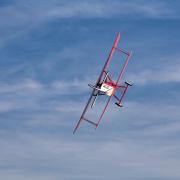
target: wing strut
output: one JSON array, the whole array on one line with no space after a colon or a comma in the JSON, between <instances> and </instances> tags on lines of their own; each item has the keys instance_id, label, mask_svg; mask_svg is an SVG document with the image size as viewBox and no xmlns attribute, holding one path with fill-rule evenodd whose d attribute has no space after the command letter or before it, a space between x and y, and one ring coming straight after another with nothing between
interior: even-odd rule
<instances>
[{"instance_id":1,"label":"wing strut","mask_svg":"<svg viewBox=\"0 0 180 180\"><path fill-rule=\"evenodd\" d=\"M108 57L104 66L98 79L96 83L96 87L97 85L97 84L101 82L104 72L106 72L106 70L109 64L113 54L117 46L118 42L120 38L120 31L117 35L117 36L112 47ZM73 132L73 135L79 127L85 115L90 103L91 103L91 101L96 90L97 89L93 89L93 90L89 99L84 109L79 121L78 122ZM110 100L112 98L109 98L109 102ZM105 105L107 106L109 104ZM106 109L108 107L104 108Z\"/></svg>"},{"instance_id":2,"label":"wing strut","mask_svg":"<svg viewBox=\"0 0 180 180\"><path fill-rule=\"evenodd\" d=\"M119 48L117 48L117 45L120 38L120 33L118 33L110 52L108 57L105 63L99 76L95 85L89 85L93 90L84 109L80 118L74 129L73 134L76 132L80 125L83 120L95 126L95 130L99 125L106 110L113 96L119 102L115 103L119 106L121 106L121 102L126 92L128 87L131 84L125 83L128 85L126 86L119 85L119 83L123 75L130 58L132 53L126 52L123 50ZM113 81L109 75L108 73L109 65L113 55L116 50L126 55L125 61L121 70L116 81ZM105 95L105 94L109 96L109 97L105 106L97 122L97 123L90 120L85 117L86 113L90 107L89 106L93 107L95 103L98 96L101 95ZM102 84L104 84L107 83L113 88L113 91L111 95L109 95L105 93L101 90ZM119 98L115 95L115 91L122 89L123 91L121 98Z\"/></svg>"}]
</instances>

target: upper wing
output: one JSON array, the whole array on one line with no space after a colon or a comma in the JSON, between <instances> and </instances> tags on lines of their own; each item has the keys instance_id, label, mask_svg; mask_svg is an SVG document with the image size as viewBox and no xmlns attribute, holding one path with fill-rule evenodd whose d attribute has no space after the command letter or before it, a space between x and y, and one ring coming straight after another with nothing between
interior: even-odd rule
<instances>
[{"instance_id":1,"label":"upper wing","mask_svg":"<svg viewBox=\"0 0 180 180\"><path fill-rule=\"evenodd\" d=\"M73 132L74 134L78 128L79 127L81 122L83 121L81 120L84 120L95 125L96 127L97 128L105 112L110 101L112 97L113 96L110 96L106 105L97 123L93 123L95 122L89 120L85 118L85 115L91 103L94 103L95 99L96 101L97 96L93 96L97 94L98 94L99 90L97 88L98 84L102 83L103 80L106 75L107 77L107 69L109 65L110 61L112 58L113 54L117 47L118 42L120 38L120 33L118 33L113 45L110 52L108 57L105 63L98 79L97 80L96 85L95 85L91 94L86 105L78 122Z\"/></svg>"},{"instance_id":2,"label":"upper wing","mask_svg":"<svg viewBox=\"0 0 180 180\"><path fill-rule=\"evenodd\" d=\"M118 42L120 38L120 32L119 32L115 40L110 52L108 57L104 65L100 75L98 79L96 84L100 82L101 82L101 81L103 77L104 73L107 73L107 69L109 65L110 61L111 60L115 50L116 50Z\"/></svg>"},{"instance_id":3,"label":"upper wing","mask_svg":"<svg viewBox=\"0 0 180 180\"><path fill-rule=\"evenodd\" d=\"M80 124L82 121L83 120L88 120L83 118L85 118L85 115L92 101L95 97L94 98L94 94L96 94L98 90L97 89L93 89L92 93L91 94L85 107L79 120L75 128L74 129L73 134L74 134L80 125ZM96 125L95 122L94 125Z\"/></svg>"}]
</instances>

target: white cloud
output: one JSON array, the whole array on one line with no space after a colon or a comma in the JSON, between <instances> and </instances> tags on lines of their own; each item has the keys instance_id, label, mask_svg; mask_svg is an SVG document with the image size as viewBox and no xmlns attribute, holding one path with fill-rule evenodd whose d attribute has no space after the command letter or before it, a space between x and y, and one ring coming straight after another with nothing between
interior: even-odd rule
<instances>
[{"instance_id":1,"label":"white cloud","mask_svg":"<svg viewBox=\"0 0 180 180\"><path fill-rule=\"evenodd\" d=\"M109 141L105 138L100 142L93 141L89 142L88 138L81 140L78 136L66 137L44 136L36 134L31 134L19 132L19 133L11 137L0 139L1 151L0 155L1 157L0 167L7 167L7 169L3 168L0 171L1 177L13 178L8 174L13 174L15 180L26 176L31 180L32 179L42 178L46 175L45 179L59 179L59 177L64 177L64 179L86 179L92 177L96 179L116 179L121 178L126 179L131 178L136 179L148 177L175 178L180 178L179 165L179 156L178 156L180 145L175 141L160 141L162 140L149 141L145 139L141 140L135 140L119 138L119 139Z\"/></svg>"},{"instance_id":2,"label":"white cloud","mask_svg":"<svg viewBox=\"0 0 180 180\"><path fill-rule=\"evenodd\" d=\"M155 83L172 83L174 82L179 83L180 81L180 66L177 64L176 66L172 65L167 67L166 65L166 68L162 67L164 69L158 69L152 70L154 69L148 69L135 73L129 73L128 75L129 79L131 79L132 80L134 84L141 85L145 85Z\"/></svg>"},{"instance_id":3,"label":"white cloud","mask_svg":"<svg viewBox=\"0 0 180 180\"><path fill-rule=\"evenodd\" d=\"M0 93L18 93L18 92L22 93L26 93L32 91L30 92L34 92L42 90L42 84L41 84L34 80L30 79L19 79L19 80L15 82L3 83L0 84Z\"/></svg>"},{"instance_id":4,"label":"white cloud","mask_svg":"<svg viewBox=\"0 0 180 180\"><path fill-rule=\"evenodd\" d=\"M115 127L116 126L121 127L123 135L123 136L132 138L135 137L141 139L163 139L165 140L169 138L176 137L179 133L180 125L179 121L180 113L178 109L179 105L175 104L155 103L154 104L131 102L126 102L126 107L119 112L116 111L116 115L113 116L113 113L109 115L113 120L111 123L111 127L114 122ZM110 122L107 121L108 125Z\"/></svg>"},{"instance_id":5,"label":"white cloud","mask_svg":"<svg viewBox=\"0 0 180 180\"><path fill-rule=\"evenodd\" d=\"M79 110L79 106L82 106L80 105L74 104L73 107L71 106L74 102L62 100L58 99L61 97L69 95L77 96L83 93L90 92L91 89L87 86L87 82L86 80L74 79L66 81L62 80L56 81L53 82L48 84L44 84L36 80L32 79L19 79L15 81L7 83L0 83L0 96L1 94L0 103L0 112L6 112L11 111L17 109L31 110L44 109L49 109L49 111L68 112L76 112ZM45 103L48 98L49 103ZM53 97L57 97L56 101Z\"/></svg>"},{"instance_id":6,"label":"white cloud","mask_svg":"<svg viewBox=\"0 0 180 180\"><path fill-rule=\"evenodd\" d=\"M14 110L18 108L17 104L16 104L13 102L1 101L0 104L0 113L4 112L8 112Z\"/></svg>"},{"instance_id":7,"label":"white cloud","mask_svg":"<svg viewBox=\"0 0 180 180\"><path fill-rule=\"evenodd\" d=\"M0 130L0 144L1 148L0 153L0 175L2 179L11 180L38 180L61 179L65 180L82 179L124 179L159 178L180 178L179 165L180 167L179 150L180 149L178 136L180 124L177 121L180 116L179 109L177 104L164 104L159 102L154 104L133 102L125 102L125 108L119 110L116 106L104 115L106 120L109 116L113 121L103 121L104 125L111 124L112 131L108 131L107 127L103 127L93 134L87 133L85 128L75 136L71 136L72 131L75 120L80 114L86 100L73 99L69 100L69 95L80 95L89 91L86 83L90 82L88 78L81 79L72 79L71 81L59 80L48 83L43 83L34 79L19 79L12 82L0 83L0 112L5 114L4 122ZM0 19L2 23L0 26L2 37L2 44L27 32L36 26L38 26L45 22L60 18L85 18L98 17L102 18L113 17L117 15L124 17L137 14L140 16L154 18L167 18L168 14L170 13L166 7L161 8L161 4L157 5L140 5L127 3L106 1L95 3L92 1L81 3L58 3L58 1L38 1L26 2L25 7L19 0L19 4L15 4L0 10ZM180 81L180 72L178 66L156 71L151 69L130 75L135 84L145 85L150 82L157 83L176 82ZM64 56L71 57L67 50ZM10 112L17 109L16 114ZM13 74L15 70L7 72ZM7 121L11 119L12 125ZM57 127L58 133L54 131ZM177 138L172 138L175 134ZM6 33L6 29L11 29L7 32ZM20 126L17 128L19 122Z\"/></svg>"},{"instance_id":8,"label":"white cloud","mask_svg":"<svg viewBox=\"0 0 180 180\"><path fill-rule=\"evenodd\" d=\"M143 18L158 18L162 19L169 18L177 18L179 15L175 9L169 8L168 4L161 2L152 3L141 1L130 2L118 1L75 1L68 2L64 1L60 2L56 0L52 1L33 1L24 3L20 0L6 6L0 8L0 22L1 20L0 29L1 38L0 45L2 47L7 43L12 40L22 36L30 31L36 27L40 26L44 23L48 22L52 20L66 18L82 18L80 19L89 18L108 18L117 16L120 17Z\"/></svg>"},{"instance_id":9,"label":"white cloud","mask_svg":"<svg viewBox=\"0 0 180 180\"><path fill-rule=\"evenodd\" d=\"M91 174L93 173L93 178L98 179L108 179L112 178L116 179L120 177L124 179L128 178L132 178L136 179L146 177L160 177L179 178L179 145L176 139L172 140L166 140L179 131L179 123L174 121L180 116L177 105L158 104L158 109L156 104L149 104L145 103L141 104L136 102L127 102L124 109L121 111L114 106L111 113L106 113L105 118L109 116L113 119L110 126L118 125L123 127L127 123L125 130L121 131L114 128L112 132L108 132L100 129L95 134L88 134L87 131L82 131L71 137L71 134L66 136L61 132L54 135L52 131L48 132L42 131L38 133L33 131L28 133L26 128L22 131L10 132L8 131L1 133L0 143L1 149L0 156L1 160L0 165L5 168L0 170L1 177L12 179L11 173L15 180L28 176L29 180L34 179L47 179L63 177L65 179L83 179L86 177L92 178ZM30 113L29 120L27 122L28 128L39 126L40 127L59 127L62 131L66 124L70 125L72 130L74 121L66 121L78 116L83 105L81 102L72 101L68 100L64 103L50 101L46 101L55 90L66 92L65 89L80 85L83 81L75 80L69 83L62 81L55 82L46 86L35 80L23 80L16 88L15 83L5 88L1 87L1 93L14 95L15 100L17 91L25 94L27 99L20 99L20 107L28 108L27 102L33 102L31 105L31 111L34 107L38 110L46 106L47 110L47 114L43 112L43 115L38 112L38 115ZM136 124L137 129L126 128L130 124ZM169 120L165 124L156 122L164 119ZM62 112L67 115L62 125ZM12 110L11 103L5 109L4 111ZM51 108L61 113L57 116ZM36 168L43 170L37 174ZM101 141L99 142L97 136L101 136ZM31 91L35 92L28 96ZM111 135L115 132L117 136ZM109 121L102 121L106 124ZM66 127L63 131L67 131ZM73 133L70 129L69 133ZM63 175L60 174L63 170Z\"/></svg>"},{"instance_id":10,"label":"white cloud","mask_svg":"<svg viewBox=\"0 0 180 180\"><path fill-rule=\"evenodd\" d=\"M88 85L87 81L88 82L87 80L74 79L70 80L62 81L63 80L53 82L51 85L52 89L54 89L54 90L59 92L61 94L75 94L80 93L87 92L89 88L88 89L87 83Z\"/></svg>"},{"instance_id":11,"label":"white cloud","mask_svg":"<svg viewBox=\"0 0 180 180\"><path fill-rule=\"evenodd\" d=\"M43 90L43 85L36 81L31 79L21 79L15 82L4 83L0 83L0 96L1 94L0 101L0 112L8 112L19 109L27 109L32 108L32 109L36 108L37 102L39 95Z\"/></svg>"}]
</instances>

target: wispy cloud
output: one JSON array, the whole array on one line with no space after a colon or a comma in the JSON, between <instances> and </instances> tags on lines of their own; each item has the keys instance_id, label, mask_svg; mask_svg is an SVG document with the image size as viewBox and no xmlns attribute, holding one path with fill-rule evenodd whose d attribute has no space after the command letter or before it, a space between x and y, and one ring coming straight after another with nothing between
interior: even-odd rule
<instances>
[{"instance_id":1,"label":"wispy cloud","mask_svg":"<svg viewBox=\"0 0 180 180\"><path fill-rule=\"evenodd\" d=\"M142 18L156 18L160 19L173 18L178 18L179 14L174 7L170 8L165 2L158 2L144 3L144 1L137 1L133 2L127 1L128 2L120 1L112 1L114 2L106 1L75 1L77 2L71 1L67 3L64 1L60 2L56 0L50 2L48 1L32 1L29 3L24 4L21 0L18 0L13 3L6 6L0 8L0 19L1 23L0 25L1 29L0 33L3 38L1 38L0 45L2 46L13 39L23 35L27 33L36 27L40 26L43 23L51 21L58 19L69 18L78 18L82 19L87 18L104 18L117 17Z\"/></svg>"},{"instance_id":2,"label":"wispy cloud","mask_svg":"<svg viewBox=\"0 0 180 180\"><path fill-rule=\"evenodd\" d=\"M135 84L144 85L156 83L161 83L159 84L166 83L179 83L180 81L180 66L178 65L175 66L167 67L166 68L162 67L162 69L154 69L156 70L151 69L143 70L143 71L132 74L133 73L129 73L129 78L132 79Z\"/></svg>"},{"instance_id":3,"label":"wispy cloud","mask_svg":"<svg viewBox=\"0 0 180 180\"><path fill-rule=\"evenodd\" d=\"M179 178L180 176L178 167L180 166L177 157L173 156L178 153L179 145L174 142L168 142L164 143L159 140L153 142L144 140L143 141L122 139L111 141L104 140L103 142L99 143L80 141L73 138L65 138L52 136L50 137L35 135L31 135L27 133L18 133L18 135L0 140L1 147L1 167L9 167L8 170L1 168L1 177L12 177L7 174L8 172L13 174L15 178L21 178L22 175L30 177L41 178L48 174L48 180L50 175L55 179L59 179L58 171L63 172L62 175L65 179L80 179L92 177L92 172L95 179L117 179L121 177L125 179L131 178L136 179L144 177L158 177ZM40 170L41 168L46 169L46 172ZM38 169L38 177L37 174L37 167ZM31 168L31 171L27 170Z\"/></svg>"},{"instance_id":4,"label":"wispy cloud","mask_svg":"<svg viewBox=\"0 0 180 180\"><path fill-rule=\"evenodd\" d=\"M33 180L45 180L54 179L77 180L92 179L96 180L117 179L131 180L148 179L180 179L179 165L180 159L179 130L180 126L179 121L180 114L179 107L179 93L178 88L180 80L179 59L178 50L174 46L178 47L178 29L179 7L177 1L154 1L148 2L143 0L127 1L111 1L107 0L101 1L86 1L80 0L74 1L44 0L26 2L22 0L6 1L0 9L0 45L1 49L0 96L0 147L0 178L10 180ZM105 58L97 48L109 48L110 34L118 28L132 40L126 43L135 49L133 60L134 66L130 65L126 75L135 85L128 93L124 102L124 108L118 108L112 101L105 115L101 125L97 131L86 123L82 123L82 127L76 135L72 136L72 130L80 115L91 91L87 84L95 81ZM175 55L164 53L164 44L168 44L169 40ZM90 117L94 120L95 115L100 112L100 100L98 98L95 113ZM149 62L150 52L162 59L153 59L154 66ZM175 95L170 95L169 89L163 88L173 84L172 90ZM169 21L173 28L177 30L169 34ZM123 35L119 46L123 45ZM153 89L158 84L157 92ZM137 57L141 57L139 61L135 61ZM67 30L71 37L67 36ZM162 32L162 36L156 37ZM174 60L170 61L172 55ZM167 37L166 42L163 37ZM85 28L84 32L81 28Z\"/></svg>"},{"instance_id":5,"label":"wispy cloud","mask_svg":"<svg viewBox=\"0 0 180 180\"><path fill-rule=\"evenodd\" d=\"M41 84L34 80L30 79L21 79L20 81L20 78L17 82L3 83L1 83L0 92L1 93L12 93L12 94L20 92L21 93L27 93L29 91L33 92L34 91L40 91L42 88L42 84Z\"/></svg>"},{"instance_id":6,"label":"wispy cloud","mask_svg":"<svg viewBox=\"0 0 180 180\"><path fill-rule=\"evenodd\" d=\"M111 132L105 133L102 129L96 132L96 136L101 136L101 142L97 143L94 141L87 140L95 136L90 137L84 136L84 140L78 138L79 136L64 136L62 132L59 132L58 135L51 132L42 131L39 133L25 132L26 128L23 131L7 133L8 131L1 133L0 143L1 147L1 167L5 167L0 170L1 177L12 178L11 174L18 179L22 179L22 175L30 178L47 179L51 176L55 179L59 179L59 171L63 172L62 177L69 179L78 179L91 178L92 171L94 179L100 179L119 178L119 167L121 167L121 178L132 178L137 179L146 176L163 177L180 178L177 157L173 155L179 152L179 145L176 141L162 142L167 133L173 134L178 132L179 123L175 122L165 124L157 123L157 119L161 120L165 119L175 119L179 117L178 108L174 106L158 105L158 109L152 104L141 104L134 102L126 102L127 107L121 111L121 121L118 120L119 114L113 112L106 117L111 116L114 120L111 124L118 125L124 127L125 123L136 124L137 129L128 128L120 133L122 135L112 137ZM52 89L64 90L69 85L73 84L79 86L80 82L76 80L68 84L63 84L63 81L55 82L51 84L51 88L49 89L41 83L35 80L26 80L16 88L7 87L7 90L12 88L12 91L7 91L8 95L17 91L23 92L27 95L32 91L31 97L26 96L26 98L33 99L40 93L41 100L47 98L48 93L53 93ZM27 122L28 128L38 126L45 127L49 127L55 122L53 126L62 125L53 110L48 110L48 114L41 116L32 113L29 121ZM65 101L60 109L55 110L66 113L65 109L68 109L67 113L69 118L74 118L80 111L81 103L74 101ZM43 170L38 176L36 168L44 169ZM119 130L114 129L112 133L119 133ZM42 104L38 104L37 108L46 105ZM106 172L107 169L107 173L99 175L99 172ZM150 110L152 113L145 119ZM138 140L132 140L134 135ZM58 120L54 121L53 116L55 116ZM109 136L111 136L110 140L105 139ZM5 88L1 93L6 93ZM136 122L132 122L135 116ZM57 107L55 102L53 108ZM145 126L150 123L152 126ZM52 103L48 99L48 104ZM80 170L84 172L79 174ZM102 123L106 124L106 120ZM103 162L104 166L100 166ZM44 172L47 167L49 169ZM40 121L37 120L40 116ZM156 147L155 150L151 147ZM65 163L69 166L64 166ZM97 166L101 168L96 169ZM43 118L48 115L49 117ZM131 170L130 175L128 172ZM6 169L8 166L8 172ZM41 101L35 102L40 103ZM47 93L42 93L44 91ZM51 105L47 107L52 107ZM68 155L73 154L73 156Z\"/></svg>"},{"instance_id":7,"label":"wispy cloud","mask_svg":"<svg viewBox=\"0 0 180 180\"><path fill-rule=\"evenodd\" d=\"M77 96L83 93L85 93L89 91L89 87L86 85L87 81L86 80L74 79L70 81L59 80L48 84L43 84L43 83L36 80L30 79L20 79L22 80L17 80L12 83L13 82L5 83L0 83L0 96L1 94L0 103L0 112L6 112L11 111L17 109L29 109L29 108L33 109L38 108L38 109L50 107L48 108L54 108L50 110L60 111L64 111L66 109L70 112L70 108L66 108L72 103L68 102L62 103L62 99L60 102L57 100L55 101L53 97L57 97L57 99L58 99L63 96L72 95ZM47 104L45 103L46 99L50 99L48 98L52 99L51 103ZM44 102L46 105L40 104ZM75 105L76 109L78 109L77 105L76 107Z\"/></svg>"}]
</instances>

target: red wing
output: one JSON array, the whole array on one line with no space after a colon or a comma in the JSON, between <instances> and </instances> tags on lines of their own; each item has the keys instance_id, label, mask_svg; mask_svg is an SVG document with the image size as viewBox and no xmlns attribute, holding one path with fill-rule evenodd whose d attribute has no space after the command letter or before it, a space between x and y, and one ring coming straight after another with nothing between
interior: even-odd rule
<instances>
[{"instance_id":1,"label":"red wing","mask_svg":"<svg viewBox=\"0 0 180 180\"><path fill-rule=\"evenodd\" d=\"M101 115L100 116L99 120L98 120L96 128L99 126L100 122L101 121L104 114L113 96L110 96L108 99L108 100L104 109L103 110Z\"/></svg>"},{"instance_id":2,"label":"red wing","mask_svg":"<svg viewBox=\"0 0 180 180\"><path fill-rule=\"evenodd\" d=\"M75 133L79 126L82 120L86 120L88 119L84 119L84 117L87 111L89 106L92 101L92 100L94 97L93 96L97 90L95 89L93 89L93 90L86 105L80 118L73 132L73 135Z\"/></svg>"},{"instance_id":3,"label":"red wing","mask_svg":"<svg viewBox=\"0 0 180 180\"><path fill-rule=\"evenodd\" d=\"M115 40L110 52L105 64L98 79L96 84L101 81L104 74L105 73L107 72L107 69L109 65L110 61L112 58L114 52L117 46L118 42L120 38L120 34L119 32Z\"/></svg>"},{"instance_id":4,"label":"red wing","mask_svg":"<svg viewBox=\"0 0 180 180\"><path fill-rule=\"evenodd\" d=\"M97 85L97 84L101 82L104 74L105 73L110 61L115 50L117 46L118 42L120 38L120 34L119 32L115 40L112 48L104 66L98 79L96 83L96 87ZM84 120L88 122L92 122L92 124L96 125L97 127L97 124L91 121L88 120L84 117L92 100L93 98L93 94L94 96L95 91L97 91L95 88L92 92L92 93L84 109L79 121L78 122L73 132L74 134L78 128L79 127L81 122L83 121L81 120ZM104 111L106 110L107 106L106 104L105 110ZM99 118L102 119L102 118L103 117ZM104 112L102 113L104 114Z\"/></svg>"},{"instance_id":5,"label":"red wing","mask_svg":"<svg viewBox=\"0 0 180 180\"><path fill-rule=\"evenodd\" d=\"M96 127L96 128L98 127L109 104L113 96L116 100L118 100L118 105L120 104L125 93L128 87L129 86L123 86L118 84L120 81L124 73L126 67L128 63L131 56L131 53L128 53L123 50L119 48L117 48L117 45L120 38L120 34L119 32L115 40L108 57L105 63L98 79L95 85L90 85L91 88L93 88L93 90L79 120L73 132L74 134L79 127L82 120L83 120L90 123ZM119 51L124 54L126 55L126 59L116 81L113 81L111 77L109 76L108 71L107 72L110 62L115 51L115 50ZM98 95L105 95L105 94L109 96L109 97L105 106L97 122L97 123L90 120L85 117L87 111L91 103L91 109L94 104L96 100ZM101 88L103 84L103 83L107 85L112 86L113 90L112 94L110 94L110 95L106 93L108 91L103 92ZM115 91L117 90L122 90L122 97L120 98L115 95Z\"/></svg>"}]
</instances>

